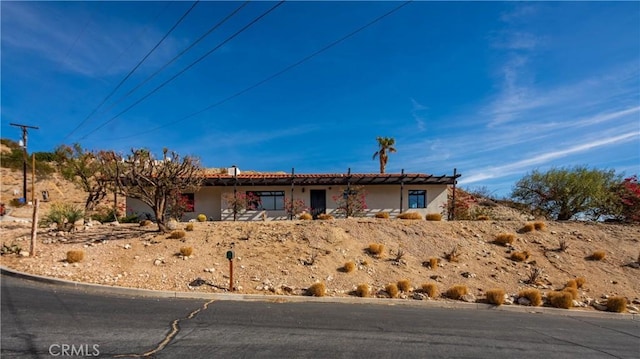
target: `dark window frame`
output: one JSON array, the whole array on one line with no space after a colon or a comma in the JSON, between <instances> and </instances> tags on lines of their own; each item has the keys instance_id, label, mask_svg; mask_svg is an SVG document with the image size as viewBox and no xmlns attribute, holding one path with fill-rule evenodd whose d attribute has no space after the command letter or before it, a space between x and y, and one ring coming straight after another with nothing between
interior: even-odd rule
<instances>
[{"instance_id":1,"label":"dark window frame","mask_svg":"<svg viewBox=\"0 0 640 359\"><path fill-rule=\"evenodd\" d=\"M427 208L427 190L408 190L408 208L414 209L423 208Z\"/></svg>"},{"instance_id":2,"label":"dark window frame","mask_svg":"<svg viewBox=\"0 0 640 359\"><path fill-rule=\"evenodd\" d=\"M258 199L249 205L253 208L251 209L260 211L264 210L271 211L285 211L284 205L285 191L246 191L247 196L252 195ZM269 205L265 208L265 204Z\"/></svg>"}]
</instances>

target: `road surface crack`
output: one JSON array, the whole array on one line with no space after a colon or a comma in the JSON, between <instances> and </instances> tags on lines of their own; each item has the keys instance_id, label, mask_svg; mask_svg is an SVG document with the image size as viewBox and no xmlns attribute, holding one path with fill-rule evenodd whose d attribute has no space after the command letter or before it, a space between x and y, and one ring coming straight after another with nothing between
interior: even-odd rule
<instances>
[{"instance_id":1,"label":"road surface crack","mask_svg":"<svg viewBox=\"0 0 640 359\"><path fill-rule=\"evenodd\" d=\"M176 319L171 322L171 330L159 344L153 349L141 354L126 354L114 355L115 358L133 357L134 358L149 357L156 354L164 349L175 337L180 331L180 322L184 320L188 320L192 319L200 312L207 309L209 305L215 301L215 299L207 302L203 304L203 306L195 310L190 313L184 318Z\"/></svg>"}]
</instances>

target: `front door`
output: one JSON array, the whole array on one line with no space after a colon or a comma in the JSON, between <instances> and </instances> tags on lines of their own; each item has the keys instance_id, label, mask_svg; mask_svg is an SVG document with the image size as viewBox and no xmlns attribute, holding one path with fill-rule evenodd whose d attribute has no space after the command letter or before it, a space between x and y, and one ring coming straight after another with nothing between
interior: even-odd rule
<instances>
[{"instance_id":1,"label":"front door","mask_svg":"<svg viewBox=\"0 0 640 359\"><path fill-rule=\"evenodd\" d=\"M319 214L325 213L326 209L326 190L310 190L310 198L311 214L315 220Z\"/></svg>"}]
</instances>

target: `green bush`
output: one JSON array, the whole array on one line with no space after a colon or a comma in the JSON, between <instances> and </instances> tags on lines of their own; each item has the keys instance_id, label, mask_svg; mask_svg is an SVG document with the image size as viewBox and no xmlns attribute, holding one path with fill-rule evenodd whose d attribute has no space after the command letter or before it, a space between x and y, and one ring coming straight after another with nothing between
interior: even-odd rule
<instances>
[{"instance_id":1,"label":"green bush","mask_svg":"<svg viewBox=\"0 0 640 359\"><path fill-rule=\"evenodd\" d=\"M200 222L204 222L208 219L207 218L205 214L200 214L197 216L197 220Z\"/></svg>"},{"instance_id":2,"label":"green bush","mask_svg":"<svg viewBox=\"0 0 640 359\"><path fill-rule=\"evenodd\" d=\"M54 203L47 214L42 218L41 223L46 226L50 225L54 223L57 225L57 229L67 231L72 229L74 223L80 219L84 218L84 211L72 204L64 203Z\"/></svg>"}]
</instances>

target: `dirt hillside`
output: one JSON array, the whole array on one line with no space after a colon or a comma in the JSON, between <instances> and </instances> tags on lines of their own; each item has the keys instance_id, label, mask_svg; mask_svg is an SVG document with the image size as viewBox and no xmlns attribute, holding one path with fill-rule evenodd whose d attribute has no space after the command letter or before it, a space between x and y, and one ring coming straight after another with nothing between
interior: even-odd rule
<instances>
[{"instance_id":1,"label":"dirt hillside","mask_svg":"<svg viewBox=\"0 0 640 359\"><path fill-rule=\"evenodd\" d=\"M625 296L629 302L629 311L634 312L640 303L640 266L637 262L640 251L640 226L600 223L538 221L544 228L525 233L521 229L533 219L506 208L495 208L491 220L443 222L391 219L339 219L323 221L224 222L178 223L178 229L184 230L185 238L173 239L168 235L157 233L155 225L88 223L69 234L49 228L39 228L36 257L26 257L16 254L2 255L2 265L31 273L79 281L137 288L207 292L224 291L229 285L229 264L224 254L232 248L236 255L234 262L234 285L239 293L303 295L308 287L317 282L323 282L330 296L349 296L361 284L369 285L374 296L388 297L385 285L407 279L413 288L399 297L410 299L426 299L420 288L423 283L435 283L441 294L454 285L465 285L472 296L464 297L468 301L483 301L487 290L498 288L504 289L509 300L518 300L517 292L529 288L539 289L543 295L563 288L570 279L582 277L587 281L578 291L574 305L592 309L604 303L607 296ZM19 221L1 221L1 242L8 247L14 245L28 251L30 224ZM71 264L66 261L68 250L84 251L83 261ZM516 237L509 247L493 243L497 236L505 233ZM381 256L369 252L370 243L385 245ZM512 253L527 251L528 257L522 261L511 260ZM449 261L444 257L456 247L459 253L457 261ZM11 214L30 218L29 206ZM191 247L193 252L188 258L180 254L182 247ZM596 261L589 257L597 251L604 251L604 258ZM526 282L536 270L540 276L530 284ZM432 269L427 262L436 257L439 263ZM345 270L347 261L355 264L352 272ZM435 295L436 300L445 300L442 295ZM191 224L194 230L185 230ZM5 177L3 172L3 195Z\"/></svg>"}]
</instances>

